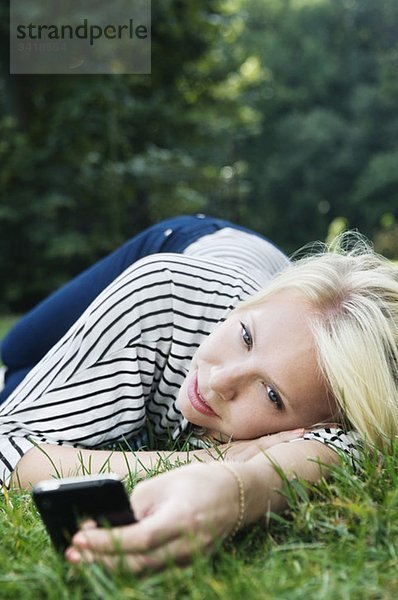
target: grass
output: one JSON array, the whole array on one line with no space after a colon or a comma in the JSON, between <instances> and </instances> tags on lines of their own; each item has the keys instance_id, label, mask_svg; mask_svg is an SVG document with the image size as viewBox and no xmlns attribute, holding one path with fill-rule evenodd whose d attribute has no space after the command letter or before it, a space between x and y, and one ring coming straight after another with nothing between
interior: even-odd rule
<instances>
[{"instance_id":1,"label":"grass","mask_svg":"<svg viewBox=\"0 0 398 600\"><path fill-rule=\"evenodd\" d=\"M18 317L14 315L8 315L4 316L4 315L0 317L0 340L4 337L7 332L18 319ZM0 358L0 366L3 364Z\"/></svg>"},{"instance_id":2,"label":"grass","mask_svg":"<svg viewBox=\"0 0 398 600\"><path fill-rule=\"evenodd\" d=\"M14 315L8 315L4 316L4 315L0 317L0 340L3 338L6 333L16 321L18 317Z\"/></svg>"},{"instance_id":3,"label":"grass","mask_svg":"<svg viewBox=\"0 0 398 600\"><path fill-rule=\"evenodd\" d=\"M398 453L397 446L382 466L372 457L367 458L361 475L352 473L348 467L337 467L330 481L321 483L316 489L297 481L285 491L289 498L291 510L283 516L269 515L262 523L244 532L234 542L224 546L215 557L198 556L190 566L183 569L172 567L163 572L139 577L126 573L111 574L97 566L72 567L63 562L54 552L27 493L12 493L1 501L0 598L94 599L105 598L188 600L275 599L386 599L398 598L398 472L396 468ZM269 520L268 529L263 525Z\"/></svg>"},{"instance_id":4,"label":"grass","mask_svg":"<svg viewBox=\"0 0 398 600\"><path fill-rule=\"evenodd\" d=\"M315 487L297 481L285 488L291 509L283 516L265 515L263 522L242 533L234 542L226 545L214 556L198 556L191 565L185 568L170 567L163 572L138 577L122 572L112 574L95 565L74 567L67 564L55 554L30 499L30 494L13 492L0 498L0 599L35 599L42 598L58 600L130 599L139 600L255 600L259 599L384 600L398 598L398 443L383 463L373 455L365 457L361 473L355 473L347 466L336 467L331 478Z\"/></svg>"}]
</instances>

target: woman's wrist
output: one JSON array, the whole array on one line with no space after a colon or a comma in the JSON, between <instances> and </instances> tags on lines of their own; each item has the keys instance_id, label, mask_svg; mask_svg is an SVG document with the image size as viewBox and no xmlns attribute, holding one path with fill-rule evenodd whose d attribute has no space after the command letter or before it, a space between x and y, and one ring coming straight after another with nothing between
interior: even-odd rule
<instances>
[{"instance_id":1,"label":"woman's wrist","mask_svg":"<svg viewBox=\"0 0 398 600\"><path fill-rule=\"evenodd\" d=\"M220 465L229 471L235 481L237 486L238 498L238 511L236 520L234 525L230 533L230 538L233 538L238 531L240 530L244 523L245 515L245 490L243 482L241 476L233 466L232 467L233 463L225 462L220 462Z\"/></svg>"},{"instance_id":2,"label":"woman's wrist","mask_svg":"<svg viewBox=\"0 0 398 600\"><path fill-rule=\"evenodd\" d=\"M234 533L245 526L255 522L269 511L279 512L285 505L283 497L280 493L282 485L282 481L275 468L265 456L261 455L252 460L241 462L224 461L219 464L230 471L232 476L232 471L235 478L236 496L236 520L234 526Z\"/></svg>"}]
</instances>

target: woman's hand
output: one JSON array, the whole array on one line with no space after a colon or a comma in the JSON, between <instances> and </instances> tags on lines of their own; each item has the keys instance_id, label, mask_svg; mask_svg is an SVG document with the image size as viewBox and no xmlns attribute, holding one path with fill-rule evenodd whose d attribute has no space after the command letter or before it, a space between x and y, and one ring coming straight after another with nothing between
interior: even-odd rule
<instances>
[{"instance_id":1,"label":"woman's hand","mask_svg":"<svg viewBox=\"0 0 398 600\"><path fill-rule=\"evenodd\" d=\"M114 528L110 530L90 526L77 533L72 540L72 546L66 550L66 558L73 563L83 561L90 562L97 561L113 569L121 564L136 572L149 568L159 568L167 564L186 562L189 557L203 549L210 550L233 530L239 514L239 491L236 479L222 464L195 464L184 466L142 482L137 485L132 494L131 501L138 522L132 525Z\"/></svg>"}]
</instances>

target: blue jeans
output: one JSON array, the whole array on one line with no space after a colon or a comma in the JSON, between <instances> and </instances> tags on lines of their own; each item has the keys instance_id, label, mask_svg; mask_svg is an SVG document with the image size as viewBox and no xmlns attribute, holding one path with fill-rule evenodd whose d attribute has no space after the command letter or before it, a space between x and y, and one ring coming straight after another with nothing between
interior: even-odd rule
<instances>
[{"instance_id":1,"label":"blue jeans","mask_svg":"<svg viewBox=\"0 0 398 600\"><path fill-rule=\"evenodd\" d=\"M1 358L6 368L5 386L0 395L1 404L28 373L66 332L96 297L117 277L128 267L141 258L155 253L166 252L182 253L186 247L203 236L227 227L238 229L252 233L256 233L223 220L201 215L189 215L168 219L148 228L128 241L108 256L100 260L48 297L29 312L13 327L1 343Z\"/></svg>"}]
</instances>

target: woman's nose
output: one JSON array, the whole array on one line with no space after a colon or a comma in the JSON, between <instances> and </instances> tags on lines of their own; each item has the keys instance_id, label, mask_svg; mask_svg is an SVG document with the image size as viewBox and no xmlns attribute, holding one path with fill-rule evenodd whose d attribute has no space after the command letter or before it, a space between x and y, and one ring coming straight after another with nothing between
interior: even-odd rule
<instances>
[{"instance_id":1,"label":"woman's nose","mask_svg":"<svg viewBox=\"0 0 398 600\"><path fill-rule=\"evenodd\" d=\"M211 369L209 383L210 391L219 395L226 400L230 400L234 398L243 383L244 375L240 366L233 364L229 365L216 366Z\"/></svg>"}]
</instances>

